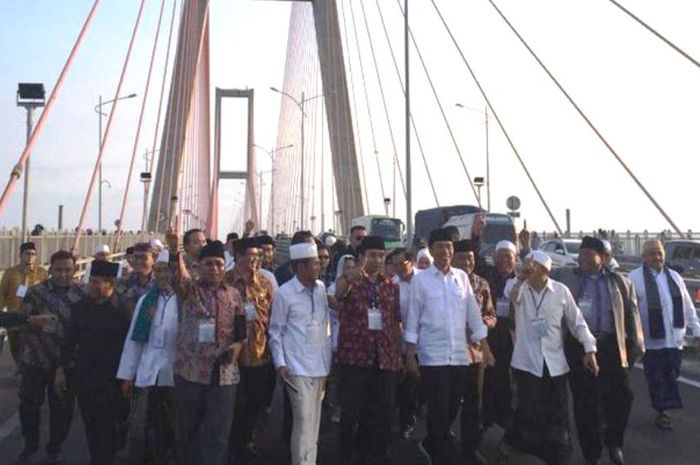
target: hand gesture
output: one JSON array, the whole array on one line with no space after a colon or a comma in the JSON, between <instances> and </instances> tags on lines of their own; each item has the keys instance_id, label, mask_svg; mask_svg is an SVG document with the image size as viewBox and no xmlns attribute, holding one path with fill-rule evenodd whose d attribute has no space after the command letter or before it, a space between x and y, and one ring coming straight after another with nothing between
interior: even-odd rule
<instances>
[{"instance_id":1,"label":"hand gesture","mask_svg":"<svg viewBox=\"0 0 700 465\"><path fill-rule=\"evenodd\" d=\"M245 232L248 234L252 233L252 232L254 229L256 224L255 223L252 219L248 219L245 223Z\"/></svg>"},{"instance_id":2,"label":"hand gesture","mask_svg":"<svg viewBox=\"0 0 700 465\"><path fill-rule=\"evenodd\" d=\"M166 242L172 254L173 253L177 252L179 243L180 236L179 225L179 218L176 216L174 224L170 226L166 234Z\"/></svg>"},{"instance_id":3,"label":"hand gesture","mask_svg":"<svg viewBox=\"0 0 700 465\"><path fill-rule=\"evenodd\" d=\"M530 250L531 248L531 233L525 228L520 231L520 232L518 236L520 244L522 249L526 250Z\"/></svg>"},{"instance_id":4,"label":"hand gesture","mask_svg":"<svg viewBox=\"0 0 700 465\"><path fill-rule=\"evenodd\" d=\"M133 389L134 383L132 380L124 380L121 387L121 391L124 398L129 399L131 399L133 393Z\"/></svg>"},{"instance_id":5,"label":"hand gesture","mask_svg":"<svg viewBox=\"0 0 700 465\"><path fill-rule=\"evenodd\" d=\"M594 377L597 377L599 373L599 367L597 361L596 354L593 352L587 352L584 357L584 364L586 368L592 373Z\"/></svg>"},{"instance_id":6,"label":"hand gesture","mask_svg":"<svg viewBox=\"0 0 700 465\"><path fill-rule=\"evenodd\" d=\"M475 218L472 229L472 237L480 237L486 225L486 223L483 215L480 214Z\"/></svg>"}]
</instances>

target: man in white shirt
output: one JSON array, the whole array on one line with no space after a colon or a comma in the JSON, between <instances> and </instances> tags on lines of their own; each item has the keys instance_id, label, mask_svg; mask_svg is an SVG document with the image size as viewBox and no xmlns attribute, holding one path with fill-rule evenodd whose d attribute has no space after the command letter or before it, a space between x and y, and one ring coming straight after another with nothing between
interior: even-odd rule
<instances>
[{"instance_id":1,"label":"man in white shirt","mask_svg":"<svg viewBox=\"0 0 700 465\"><path fill-rule=\"evenodd\" d=\"M235 253L234 248L235 242L239 240L239 235L234 232L227 234L225 245L225 270L229 271L233 269L235 265Z\"/></svg>"},{"instance_id":2,"label":"man in white shirt","mask_svg":"<svg viewBox=\"0 0 700 465\"><path fill-rule=\"evenodd\" d=\"M667 430L672 429L673 425L667 410L683 408L682 402L676 381L680 373L682 350L687 329L690 329L698 342L700 334L700 325L692 299L681 276L676 272L665 265L665 253L662 243L657 240L646 241L643 247L643 255L644 265L634 270L630 274L638 299L646 350L643 361L652 406L658 413L656 424L661 429Z\"/></svg>"},{"instance_id":3,"label":"man in white shirt","mask_svg":"<svg viewBox=\"0 0 700 465\"><path fill-rule=\"evenodd\" d=\"M407 345L406 361L409 372L422 378L423 386L428 398L428 436L420 445L421 452L435 465L451 465L455 459L449 435L450 425L455 421L461 402L463 408L478 410L478 400L475 395L469 396L467 386L468 367L472 361L467 349L468 344L480 345L487 335L487 329L483 322L480 309L475 298L466 273L451 266L454 249L449 231L441 228L431 232L428 241L431 255L435 258L431 267L414 276L411 283L411 296L404 328L404 339ZM476 451L479 433L464 427L462 431L462 454L466 463L486 463ZM415 358L416 349L418 353L418 363Z\"/></svg>"},{"instance_id":4,"label":"man in white shirt","mask_svg":"<svg viewBox=\"0 0 700 465\"><path fill-rule=\"evenodd\" d=\"M325 286L317 279L320 264L315 244L299 243L290 246L290 260L296 276L281 287L275 292L269 331L271 351L279 380L285 384L292 408L293 424L290 444L292 465L315 465L322 403L326 378L330 370L331 358L331 343L329 327L329 314Z\"/></svg>"},{"instance_id":5,"label":"man in white shirt","mask_svg":"<svg viewBox=\"0 0 700 465\"><path fill-rule=\"evenodd\" d=\"M138 301L124 345L116 378L123 380L122 392L125 397L130 398L136 395L136 405L129 428L128 447L129 457L136 463L146 462L148 458L158 463L170 463L175 457L176 447L173 426L175 419L175 407L173 399L173 365L175 358L178 327L178 299L173 290L169 265L169 250L163 250L158 256L154 269L154 286ZM153 437L151 433L155 434L155 441L147 441L147 437ZM146 430L152 427L152 433Z\"/></svg>"},{"instance_id":6,"label":"man in white shirt","mask_svg":"<svg viewBox=\"0 0 700 465\"><path fill-rule=\"evenodd\" d=\"M401 429L404 439L409 439L415 427L419 403L419 391L420 379L407 373L400 382L397 389L397 402L401 424ZM391 254L391 262L396 273L392 279L399 289L399 303L402 323L406 321L406 317L408 313L411 288L411 282L417 271L411 254L404 248L400 248L394 250Z\"/></svg>"},{"instance_id":7,"label":"man in white shirt","mask_svg":"<svg viewBox=\"0 0 700 465\"><path fill-rule=\"evenodd\" d=\"M567 375L569 368L564 351L564 331L568 330L585 348L584 364L597 377L598 371L596 356L596 339L591 333L582 314L566 286L549 278L552 261L543 251L533 251L527 266L532 268L526 281L523 277L512 291L510 300L514 308L515 330L515 345L511 363L517 386L517 398L514 425L507 432L499 448L499 463L507 463L511 446L524 453L535 455L550 465L569 464L571 453L571 441L568 423Z\"/></svg>"}]
</instances>

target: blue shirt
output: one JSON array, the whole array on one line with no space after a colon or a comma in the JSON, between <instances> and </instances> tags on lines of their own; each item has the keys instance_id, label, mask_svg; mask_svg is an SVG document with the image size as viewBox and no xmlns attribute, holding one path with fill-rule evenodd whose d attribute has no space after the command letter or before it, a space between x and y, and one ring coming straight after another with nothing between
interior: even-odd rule
<instances>
[{"instance_id":1,"label":"blue shirt","mask_svg":"<svg viewBox=\"0 0 700 465\"><path fill-rule=\"evenodd\" d=\"M582 273L581 278L577 302L592 333L596 335L603 333L612 334L615 332L614 320L611 295L608 286L608 280L604 270L599 273Z\"/></svg>"}]
</instances>

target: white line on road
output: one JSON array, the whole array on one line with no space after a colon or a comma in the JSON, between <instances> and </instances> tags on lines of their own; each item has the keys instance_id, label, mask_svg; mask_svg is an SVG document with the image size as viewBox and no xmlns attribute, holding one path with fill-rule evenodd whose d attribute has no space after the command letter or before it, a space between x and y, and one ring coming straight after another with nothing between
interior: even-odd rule
<instances>
[{"instance_id":1,"label":"white line on road","mask_svg":"<svg viewBox=\"0 0 700 465\"><path fill-rule=\"evenodd\" d=\"M5 423L0 426L0 441L2 441L8 436L16 429L20 426L19 417L18 413L16 413L8 419Z\"/></svg>"},{"instance_id":2,"label":"white line on road","mask_svg":"<svg viewBox=\"0 0 700 465\"><path fill-rule=\"evenodd\" d=\"M690 386L700 389L700 381L698 381L682 376L677 377L677 381ZM641 363L637 363L633 366L638 369L643 370L643 366Z\"/></svg>"}]
</instances>

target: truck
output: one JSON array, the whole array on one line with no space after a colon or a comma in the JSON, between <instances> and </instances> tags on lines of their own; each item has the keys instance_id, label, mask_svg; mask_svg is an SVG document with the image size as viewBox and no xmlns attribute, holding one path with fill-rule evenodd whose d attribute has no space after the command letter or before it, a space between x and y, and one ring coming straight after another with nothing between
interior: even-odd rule
<instances>
[{"instance_id":1,"label":"truck","mask_svg":"<svg viewBox=\"0 0 700 465\"><path fill-rule=\"evenodd\" d=\"M483 256L488 256L493 255L497 243L502 240L507 240L517 244L517 237L515 227L511 217L506 214L496 213L484 213L478 212L455 216L451 217L442 227L453 226L459 230L460 236L463 239L471 238L473 224L478 215L484 215L485 226L481 236L481 244L480 251Z\"/></svg>"},{"instance_id":2,"label":"truck","mask_svg":"<svg viewBox=\"0 0 700 465\"><path fill-rule=\"evenodd\" d=\"M404 233L404 223L399 219L383 215L367 215L355 218L351 222L351 226L363 226L367 231L369 235L375 235L384 238L386 249L393 249L400 246Z\"/></svg>"}]
</instances>

